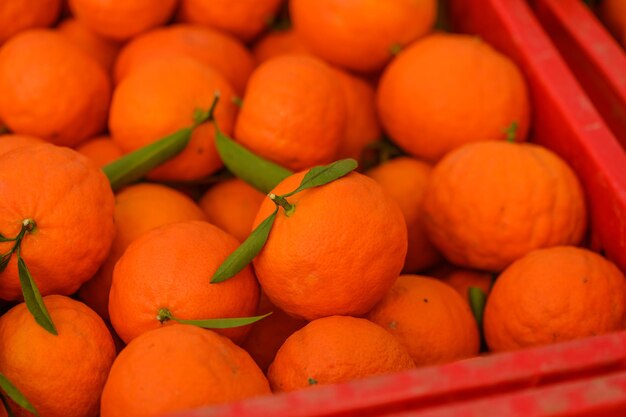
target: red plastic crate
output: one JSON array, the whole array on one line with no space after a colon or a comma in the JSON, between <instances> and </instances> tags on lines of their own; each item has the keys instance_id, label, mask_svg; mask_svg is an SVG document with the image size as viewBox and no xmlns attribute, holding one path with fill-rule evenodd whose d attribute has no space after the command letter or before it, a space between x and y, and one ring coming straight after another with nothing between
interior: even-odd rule
<instances>
[{"instance_id":1,"label":"red plastic crate","mask_svg":"<svg viewBox=\"0 0 626 417\"><path fill-rule=\"evenodd\" d=\"M295 392L253 399L171 415L181 417L289 416L294 417L394 416L416 415L433 417L456 416L568 416L626 416L626 331L618 333L509 353L493 354L445 365L421 368L406 372L328 386L321 386ZM567 160L578 174L586 191L590 216L590 247L602 252L626 272L626 154L566 65L525 0L449 0L451 21L455 30L479 35L516 61L526 75L533 105L532 140L553 150ZM554 14L554 19L568 19L567 14ZM534 7L551 2L537 0ZM601 88L589 83L587 89ZM592 54L584 59L596 59Z\"/></svg>"},{"instance_id":2,"label":"red plastic crate","mask_svg":"<svg viewBox=\"0 0 626 417\"><path fill-rule=\"evenodd\" d=\"M615 136L626 150L626 57L622 48L591 11L579 0L532 0L531 4L537 17L573 73Z\"/></svg>"}]
</instances>

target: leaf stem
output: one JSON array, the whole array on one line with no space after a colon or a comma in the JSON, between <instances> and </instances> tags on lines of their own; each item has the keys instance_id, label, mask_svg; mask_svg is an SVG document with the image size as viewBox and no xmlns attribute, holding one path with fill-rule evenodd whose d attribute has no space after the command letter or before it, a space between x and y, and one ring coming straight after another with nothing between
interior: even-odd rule
<instances>
[{"instance_id":1,"label":"leaf stem","mask_svg":"<svg viewBox=\"0 0 626 417\"><path fill-rule=\"evenodd\" d=\"M292 215L295 211L295 205L291 204L282 196L277 195L273 193L269 193L268 196L276 205L281 207L284 209L285 213L288 217Z\"/></svg>"},{"instance_id":2,"label":"leaf stem","mask_svg":"<svg viewBox=\"0 0 626 417\"><path fill-rule=\"evenodd\" d=\"M220 91L215 91L213 100L209 109L205 111L198 109L194 112L193 118L194 122L192 129L194 129L201 124L210 121L214 121L214 115L215 109L220 99L221 95Z\"/></svg>"}]
</instances>

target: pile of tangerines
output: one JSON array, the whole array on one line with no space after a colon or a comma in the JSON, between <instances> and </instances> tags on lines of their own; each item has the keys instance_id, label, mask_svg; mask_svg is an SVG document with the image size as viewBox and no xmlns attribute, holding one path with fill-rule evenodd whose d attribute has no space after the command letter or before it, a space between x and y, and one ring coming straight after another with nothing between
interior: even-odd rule
<instances>
[{"instance_id":1,"label":"pile of tangerines","mask_svg":"<svg viewBox=\"0 0 626 417\"><path fill-rule=\"evenodd\" d=\"M4 301L0 323L0 387L4 406L16 415L63 416L149 416L470 358L482 353L512 350L615 331L626 327L626 278L615 265L583 246L588 227L585 197L577 176L563 159L547 149L526 142L533 120L525 78L514 62L478 37L435 30L436 0L237 0L13 0L0 2L0 297ZM149 147L174 134L187 139L180 150ZM217 138L233 142L239 151L228 155L218 152ZM242 180L230 173L248 169L253 175ZM125 174L143 167L140 181ZM167 161L155 167L148 163L156 155ZM111 180L113 174L129 180L122 186Z\"/></svg>"}]
</instances>

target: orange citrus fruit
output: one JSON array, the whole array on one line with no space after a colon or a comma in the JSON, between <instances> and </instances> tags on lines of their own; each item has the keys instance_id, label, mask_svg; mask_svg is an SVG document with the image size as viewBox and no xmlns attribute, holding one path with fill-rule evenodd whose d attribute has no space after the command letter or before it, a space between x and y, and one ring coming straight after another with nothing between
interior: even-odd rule
<instances>
[{"instance_id":1,"label":"orange citrus fruit","mask_svg":"<svg viewBox=\"0 0 626 417\"><path fill-rule=\"evenodd\" d=\"M59 145L74 146L86 139L104 131L111 92L110 81L102 67L64 36L51 30L41 29L31 29L14 36L0 48L0 117L13 133L33 135Z\"/></svg>"},{"instance_id":2,"label":"orange citrus fruit","mask_svg":"<svg viewBox=\"0 0 626 417\"><path fill-rule=\"evenodd\" d=\"M53 294L69 295L74 293L81 284L93 276L107 255L115 232L113 217L114 198L107 179L103 173L85 157L73 150L48 144L40 144L15 149L0 156L0 187L2 194L0 201L0 233L6 237L16 237L27 223L32 226L24 236L21 245L21 254L42 295ZM17 256L13 255L5 271L0 272L0 298L11 300L20 299L22 295L18 275ZM0 246L0 254L8 253L15 242L2 242Z\"/></svg>"},{"instance_id":3,"label":"orange citrus fruit","mask_svg":"<svg viewBox=\"0 0 626 417\"><path fill-rule=\"evenodd\" d=\"M241 109L237 119L234 136L242 145L261 156L293 170L299 170L330 161L334 159L345 129L346 107L344 96L336 76L326 64L317 58L301 55L286 55L273 58L260 65L251 75Z\"/></svg>"},{"instance_id":4,"label":"orange citrus fruit","mask_svg":"<svg viewBox=\"0 0 626 417\"><path fill-rule=\"evenodd\" d=\"M42 298L57 329L58 335L51 335L36 322L24 303L18 304L0 318L0 372L12 381L38 412L40 416L55 417L98 417L100 396L115 356L115 347L111 336L102 319L85 305L68 297L57 295L50 295ZM13 410L20 416L32 415L14 405Z\"/></svg>"},{"instance_id":5,"label":"orange citrus fruit","mask_svg":"<svg viewBox=\"0 0 626 417\"><path fill-rule=\"evenodd\" d=\"M256 273L263 290L274 304L291 315L309 320L332 315L361 315L367 313L384 295L393 284L403 266L407 248L406 224L397 203L372 179L355 172L323 186L302 191L287 199L296 208L289 217L283 209L279 210L265 246L253 261ZM279 195L295 190L302 180L306 172L301 172L284 179L271 193ZM265 197L255 221L255 227L274 211L274 202Z\"/></svg>"},{"instance_id":6,"label":"orange citrus fruit","mask_svg":"<svg viewBox=\"0 0 626 417\"><path fill-rule=\"evenodd\" d=\"M448 154L434 168L424 196L424 221L430 239L449 261L460 266L499 272L516 259L537 248L580 243L586 228L586 209L582 188L574 172L563 160L551 151L538 145L491 141L466 145Z\"/></svg>"},{"instance_id":7,"label":"orange citrus fruit","mask_svg":"<svg viewBox=\"0 0 626 417\"><path fill-rule=\"evenodd\" d=\"M401 275L387 295L368 313L367 318L383 327L390 333L400 340L418 366L445 363L474 356L479 353L480 343L478 327L467 302L451 287L434 278L414 275Z\"/></svg>"},{"instance_id":8,"label":"orange citrus fruit","mask_svg":"<svg viewBox=\"0 0 626 417\"><path fill-rule=\"evenodd\" d=\"M626 328L626 279L621 271L612 263L598 254L586 249L569 246L558 246L533 251L514 262L498 277L487 300L484 316L484 330L487 343L491 351L504 351L593 336Z\"/></svg>"},{"instance_id":9,"label":"orange citrus fruit","mask_svg":"<svg viewBox=\"0 0 626 417\"><path fill-rule=\"evenodd\" d=\"M259 299L259 286L251 267L246 267L234 277L224 282L213 284L209 281L217 269L226 258L240 244L235 238L213 225L200 221L188 221L165 225L147 232L130 244L115 266L109 298L109 316L117 334L127 343L146 331L173 323L161 309L167 309L175 318L196 320L203 319L249 317L255 314ZM215 330L240 343L251 326Z\"/></svg>"},{"instance_id":10,"label":"orange citrus fruit","mask_svg":"<svg viewBox=\"0 0 626 417\"><path fill-rule=\"evenodd\" d=\"M388 333L381 327L365 319L346 316L330 316L312 321L301 329L292 334L281 347L269 368L268 377L273 391L291 391L319 384L328 384L344 382L381 374L397 372L414 368L415 364L406 350L397 339Z\"/></svg>"},{"instance_id":11,"label":"orange citrus fruit","mask_svg":"<svg viewBox=\"0 0 626 417\"><path fill-rule=\"evenodd\" d=\"M385 69L379 83L377 99L379 112L383 127L394 142L411 155L435 162L450 150L470 142L506 139L505 129L517 123L516 140L525 140L529 125L529 101L525 81L520 71L511 59L498 52L480 38L469 35L438 33L420 39L401 52Z\"/></svg>"},{"instance_id":12,"label":"orange citrus fruit","mask_svg":"<svg viewBox=\"0 0 626 417\"><path fill-rule=\"evenodd\" d=\"M268 382L259 368L244 350L233 344L230 340L211 331L187 325L178 324L149 331L132 341L117 357L112 367L102 395L100 417L156 417L178 411L185 411L199 407L239 400L270 393Z\"/></svg>"}]
</instances>

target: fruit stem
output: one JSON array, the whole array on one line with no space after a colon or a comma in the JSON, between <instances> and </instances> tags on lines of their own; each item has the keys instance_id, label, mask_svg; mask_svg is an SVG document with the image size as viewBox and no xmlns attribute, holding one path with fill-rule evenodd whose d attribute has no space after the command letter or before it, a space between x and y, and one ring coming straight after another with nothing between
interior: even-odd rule
<instances>
[{"instance_id":1,"label":"fruit stem","mask_svg":"<svg viewBox=\"0 0 626 417\"><path fill-rule=\"evenodd\" d=\"M173 317L173 316L169 309L165 308L160 308L157 313L156 319L162 324L174 318Z\"/></svg>"},{"instance_id":2,"label":"fruit stem","mask_svg":"<svg viewBox=\"0 0 626 417\"><path fill-rule=\"evenodd\" d=\"M290 204L284 197L277 195L273 193L269 193L268 196L276 205L281 207L284 209L285 213L288 217L292 215L294 213L295 209L295 205Z\"/></svg>"},{"instance_id":3,"label":"fruit stem","mask_svg":"<svg viewBox=\"0 0 626 417\"><path fill-rule=\"evenodd\" d=\"M201 124L210 121L214 121L214 112L217 105L219 101L221 95L220 91L215 91L213 100L208 110L206 111L199 109L195 109L193 117L194 122L192 128L194 129Z\"/></svg>"},{"instance_id":4,"label":"fruit stem","mask_svg":"<svg viewBox=\"0 0 626 417\"><path fill-rule=\"evenodd\" d=\"M11 254L19 251L21 243L26 233L32 232L36 226L35 220L28 218L22 221L22 226L19 233L15 238L7 239L6 240L15 242L13 247L10 252Z\"/></svg>"}]
</instances>

